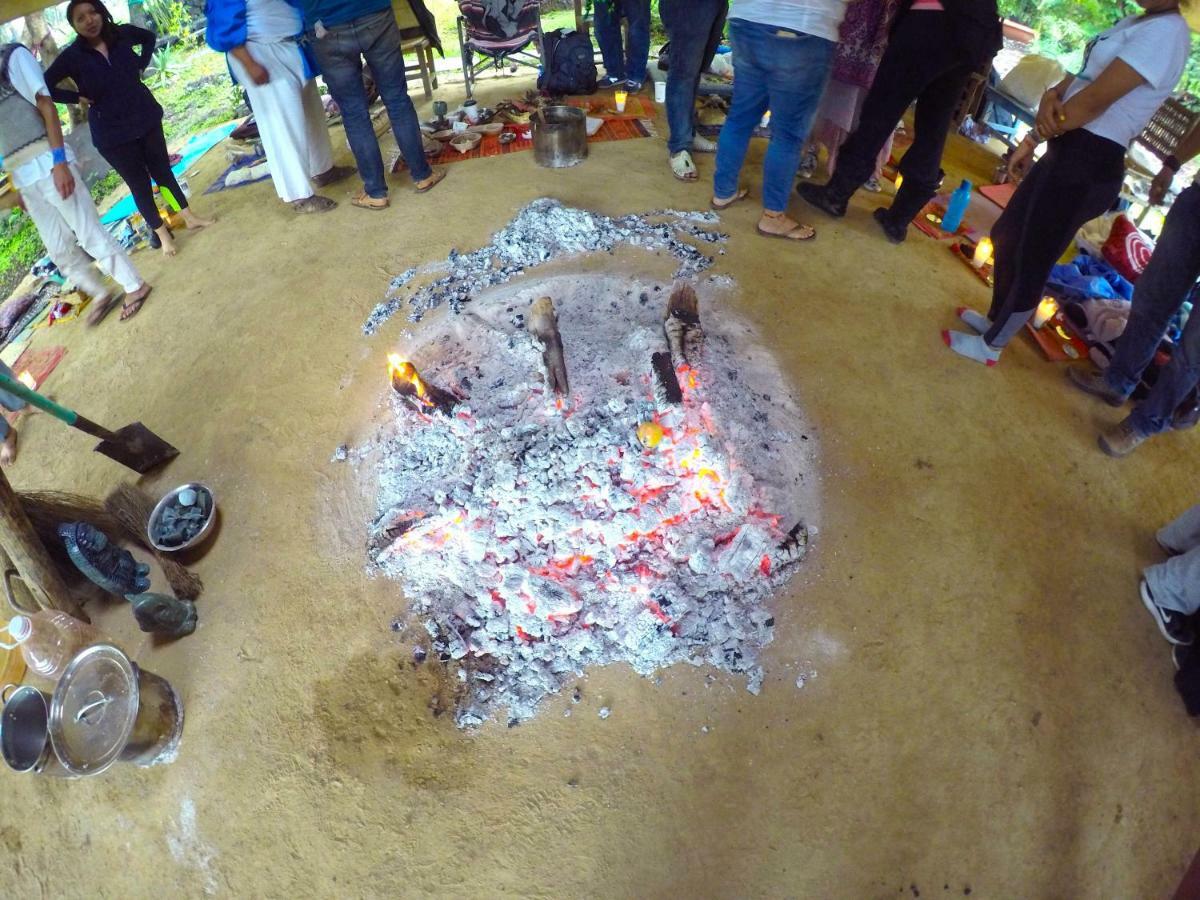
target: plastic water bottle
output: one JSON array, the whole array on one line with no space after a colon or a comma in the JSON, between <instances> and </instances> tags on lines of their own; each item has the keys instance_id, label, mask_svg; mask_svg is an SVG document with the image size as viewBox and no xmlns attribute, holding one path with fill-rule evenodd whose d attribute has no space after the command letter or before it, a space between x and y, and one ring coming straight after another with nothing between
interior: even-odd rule
<instances>
[{"instance_id":1,"label":"plastic water bottle","mask_svg":"<svg viewBox=\"0 0 1200 900\"><path fill-rule=\"evenodd\" d=\"M29 670L47 679L56 680L79 651L85 647L104 640L104 636L95 628L59 611L43 609L33 615L17 615L8 623L7 632L15 644L0 644L7 649L19 648Z\"/></svg>"},{"instance_id":2,"label":"plastic water bottle","mask_svg":"<svg viewBox=\"0 0 1200 900\"><path fill-rule=\"evenodd\" d=\"M970 202L973 186L969 180L964 179L961 184L950 197L941 227L946 232L952 234L956 233L962 222Z\"/></svg>"}]
</instances>

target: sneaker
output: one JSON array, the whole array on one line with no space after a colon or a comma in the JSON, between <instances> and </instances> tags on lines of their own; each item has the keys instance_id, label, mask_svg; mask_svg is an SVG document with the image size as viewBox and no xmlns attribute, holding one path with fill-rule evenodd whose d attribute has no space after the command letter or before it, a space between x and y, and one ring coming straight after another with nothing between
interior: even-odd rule
<instances>
[{"instance_id":1,"label":"sneaker","mask_svg":"<svg viewBox=\"0 0 1200 900\"><path fill-rule=\"evenodd\" d=\"M1108 455L1115 458L1122 458L1133 452L1147 437L1140 434L1129 425L1128 418L1100 434L1098 438L1098 444L1101 450Z\"/></svg>"},{"instance_id":2,"label":"sneaker","mask_svg":"<svg viewBox=\"0 0 1200 900\"><path fill-rule=\"evenodd\" d=\"M643 88L643 82L630 79L625 82L626 90L631 94L637 94L641 92Z\"/></svg>"},{"instance_id":3,"label":"sneaker","mask_svg":"<svg viewBox=\"0 0 1200 900\"><path fill-rule=\"evenodd\" d=\"M1101 399L1109 405L1115 407L1121 407L1125 402L1125 398L1110 387L1103 373L1077 366L1067 368L1067 375L1070 381L1079 389Z\"/></svg>"},{"instance_id":4,"label":"sneaker","mask_svg":"<svg viewBox=\"0 0 1200 900\"><path fill-rule=\"evenodd\" d=\"M830 196L825 186L808 183L800 183L796 189L799 196L811 205L816 207L834 218L840 218L845 216L847 209L847 202L843 201L839 203Z\"/></svg>"},{"instance_id":5,"label":"sneaker","mask_svg":"<svg viewBox=\"0 0 1200 900\"><path fill-rule=\"evenodd\" d=\"M866 191L873 193L880 193L882 190L882 186L878 178L872 175L864 184L863 186Z\"/></svg>"},{"instance_id":6,"label":"sneaker","mask_svg":"<svg viewBox=\"0 0 1200 900\"><path fill-rule=\"evenodd\" d=\"M1142 578L1139 587L1139 594L1144 605L1154 619L1160 631L1166 640L1174 645L1189 646L1194 642L1194 634L1186 617L1180 612L1162 607L1155 603L1147 582Z\"/></svg>"},{"instance_id":7,"label":"sneaker","mask_svg":"<svg viewBox=\"0 0 1200 900\"><path fill-rule=\"evenodd\" d=\"M711 153L717 152L717 143L714 141L700 134L694 134L692 141L691 148L694 152Z\"/></svg>"},{"instance_id":8,"label":"sneaker","mask_svg":"<svg viewBox=\"0 0 1200 900\"><path fill-rule=\"evenodd\" d=\"M818 158L816 152L812 150L806 150L803 154L799 165L798 172L799 178L806 180L811 178L815 172L818 162Z\"/></svg>"},{"instance_id":9,"label":"sneaker","mask_svg":"<svg viewBox=\"0 0 1200 900\"><path fill-rule=\"evenodd\" d=\"M606 77L599 79L597 83L597 88L602 90L613 89L624 84L624 79L615 78L611 76L606 76Z\"/></svg>"},{"instance_id":10,"label":"sneaker","mask_svg":"<svg viewBox=\"0 0 1200 900\"><path fill-rule=\"evenodd\" d=\"M899 224L895 223L888 214L888 210L882 207L874 211L873 217L880 226L889 242L898 245L906 240L908 228L907 223Z\"/></svg>"}]
</instances>

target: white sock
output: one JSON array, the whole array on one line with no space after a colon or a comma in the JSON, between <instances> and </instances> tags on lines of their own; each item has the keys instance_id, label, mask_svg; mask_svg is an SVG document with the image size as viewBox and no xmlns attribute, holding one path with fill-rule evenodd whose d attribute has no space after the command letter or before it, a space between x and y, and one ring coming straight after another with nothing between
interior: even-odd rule
<instances>
[{"instance_id":1,"label":"white sock","mask_svg":"<svg viewBox=\"0 0 1200 900\"><path fill-rule=\"evenodd\" d=\"M990 347L983 339L982 335L971 335L954 331L942 331L943 340L950 349L963 356L985 364L990 367L997 365L1002 351Z\"/></svg>"},{"instance_id":2,"label":"white sock","mask_svg":"<svg viewBox=\"0 0 1200 900\"><path fill-rule=\"evenodd\" d=\"M957 309L957 315L961 320L979 334L984 334L991 328L992 324L990 320L985 316L965 306Z\"/></svg>"}]
</instances>

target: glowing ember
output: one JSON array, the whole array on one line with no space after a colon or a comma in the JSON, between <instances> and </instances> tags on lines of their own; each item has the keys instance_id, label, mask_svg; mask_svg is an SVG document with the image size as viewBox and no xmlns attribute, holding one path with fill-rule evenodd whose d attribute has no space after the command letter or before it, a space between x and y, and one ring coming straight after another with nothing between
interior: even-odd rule
<instances>
[{"instance_id":1,"label":"glowing ember","mask_svg":"<svg viewBox=\"0 0 1200 900\"><path fill-rule=\"evenodd\" d=\"M465 686L458 722L473 726L503 708L512 721L531 716L540 700L587 666L625 661L643 675L683 660L745 673L755 694L763 677L757 654L773 635L774 617L767 603L804 554L807 532L789 525L816 512L806 479L812 470L811 443L774 362L748 338L749 329L706 301L702 360L676 369L681 401L658 403L650 356L664 350L662 287L595 276L556 279L473 299L472 314L423 331L410 350L423 369L470 400L458 400L451 416L429 416L399 401L372 456L378 473L381 509L369 542L374 565L399 580L443 661L460 667ZM563 411L542 377L541 343L523 327L530 302L553 295L563 342L571 361L570 402ZM429 385L397 356L391 372L422 397Z\"/></svg>"}]
</instances>

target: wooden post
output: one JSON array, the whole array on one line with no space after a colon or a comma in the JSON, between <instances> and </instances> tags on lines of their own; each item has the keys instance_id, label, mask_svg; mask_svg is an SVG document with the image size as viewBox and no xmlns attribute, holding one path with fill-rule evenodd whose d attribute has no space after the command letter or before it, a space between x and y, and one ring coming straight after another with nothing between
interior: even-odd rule
<instances>
[{"instance_id":1,"label":"wooden post","mask_svg":"<svg viewBox=\"0 0 1200 900\"><path fill-rule=\"evenodd\" d=\"M85 622L91 621L74 600L45 548L42 544L4 473L0 470L0 545L41 607L59 610Z\"/></svg>"}]
</instances>

